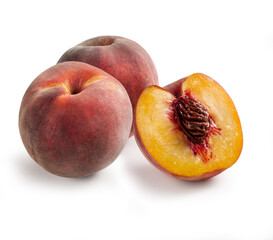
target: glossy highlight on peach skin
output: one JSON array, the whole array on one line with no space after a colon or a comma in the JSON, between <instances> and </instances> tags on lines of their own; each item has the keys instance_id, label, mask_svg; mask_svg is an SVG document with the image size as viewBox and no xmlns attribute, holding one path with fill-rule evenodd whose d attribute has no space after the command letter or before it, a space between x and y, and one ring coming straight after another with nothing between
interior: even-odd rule
<instances>
[{"instance_id":1,"label":"glossy highlight on peach skin","mask_svg":"<svg viewBox=\"0 0 273 240\"><path fill-rule=\"evenodd\" d=\"M132 121L132 109L129 97L124 87L114 78L102 70L84 63L78 62L67 62L58 64L48 69L42 73L31 83L24 96L21 104L19 116L19 128L22 140L26 149L31 157L40 165L48 171L54 174L66 177L82 177L90 175L110 165L117 157L123 148L130 132Z\"/></svg>"},{"instance_id":2,"label":"glossy highlight on peach skin","mask_svg":"<svg viewBox=\"0 0 273 240\"><path fill-rule=\"evenodd\" d=\"M207 179L217 175L234 164L240 156L243 144L243 138L241 126L238 114L232 101L223 88L215 81L209 77L203 74L198 73L179 80L165 87L165 89L155 86L151 86L145 89L139 99L134 117L135 135L136 140L141 150L148 160L155 166L162 171L177 178L194 181ZM204 152L200 153L194 152L192 147L193 143L190 140L179 128L179 124L170 117L174 114L172 106L173 101L178 98L185 95L186 92L190 92L191 96L206 108L209 114L215 121L216 126L221 129L220 134L214 134L209 136L207 149L203 145ZM205 155L208 161L203 161L203 155Z\"/></svg>"},{"instance_id":3,"label":"glossy highlight on peach skin","mask_svg":"<svg viewBox=\"0 0 273 240\"><path fill-rule=\"evenodd\" d=\"M154 64L149 54L136 42L126 38L117 36L101 36L89 39L67 50L61 57L58 62L74 61L78 61L90 64L103 70L117 79L125 88L130 98L134 110L138 99L142 91L149 85L158 85L158 75ZM133 134L133 130L131 130L131 135Z\"/></svg>"}]
</instances>

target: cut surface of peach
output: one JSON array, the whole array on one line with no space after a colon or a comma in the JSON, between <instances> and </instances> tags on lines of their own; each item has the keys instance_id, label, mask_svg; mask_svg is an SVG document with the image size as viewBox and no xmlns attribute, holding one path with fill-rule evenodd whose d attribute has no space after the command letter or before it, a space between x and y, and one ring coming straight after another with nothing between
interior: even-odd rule
<instances>
[{"instance_id":1,"label":"cut surface of peach","mask_svg":"<svg viewBox=\"0 0 273 240\"><path fill-rule=\"evenodd\" d=\"M197 73L190 76L183 80L180 86L181 95L177 98L171 93L157 86L150 86L144 90L139 99L136 110L135 118L136 140L140 148L149 161L161 170L179 178L191 180L200 180L212 177L233 165L239 157L243 146L243 136L240 121L235 107L230 97L218 83L209 77L205 75ZM206 130L198 131L206 125ZM203 116L203 111L206 116Z\"/></svg>"}]
</instances>

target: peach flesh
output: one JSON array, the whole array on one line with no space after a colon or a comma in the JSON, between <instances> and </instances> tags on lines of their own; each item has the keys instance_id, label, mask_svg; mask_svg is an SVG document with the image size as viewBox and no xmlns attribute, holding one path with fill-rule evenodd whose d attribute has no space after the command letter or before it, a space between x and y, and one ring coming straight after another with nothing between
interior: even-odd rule
<instances>
[{"instance_id":1,"label":"peach flesh","mask_svg":"<svg viewBox=\"0 0 273 240\"><path fill-rule=\"evenodd\" d=\"M140 148L148 160L159 169L175 177L187 180L201 180L213 177L232 165L237 161L241 152L243 143L242 132L239 118L237 112L231 99L219 84L207 76L202 74L194 74L186 78L182 79L167 86L166 89L170 90L173 94L161 88L155 86L146 88L140 97L138 104L134 120L135 132L135 138ZM186 94L188 92L207 109L211 118L213 119L216 132L209 135L207 140L208 144L206 151L194 152L196 144L192 144L185 135L179 128L179 124L174 121L174 114L172 104L176 98ZM206 158L204 162L203 152ZM151 119L154 120L152 125Z\"/></svg>"}]
</instances>

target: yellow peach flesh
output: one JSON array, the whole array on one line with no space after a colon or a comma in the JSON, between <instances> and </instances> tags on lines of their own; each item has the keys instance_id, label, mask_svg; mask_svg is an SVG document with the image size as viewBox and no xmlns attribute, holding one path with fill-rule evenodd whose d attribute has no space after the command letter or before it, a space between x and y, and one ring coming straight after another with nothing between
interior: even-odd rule
<instances>
[{"instance_id":1,"label":"yellow peach flesh","mask_svg":"<svg viewBox=\"0 0 273 240\"><path fill-rule=\"evenodd\" d=\"M204 106L205 106L218 127L221 128L220 134L210 135L208 142L210 146L208 150L209 160L206 164L199 154L194 154L187 139L183 132L179 130L177 124L171 120L172 110L171 104L175 97L170 93L159 87L155 86L148 87L141 95L136 110L136 123L139 134L146 149L155 161L165 169L173 174L185 177L192 177L215 171L221 169L226 169L235 163L241 153L243 140L241 126L239 118L233 102L225 91L220 85L210 78L202 74L193 74L185 80L182 86L183 92L189 91L194 98Z\"/></svg>"}]
</instances>

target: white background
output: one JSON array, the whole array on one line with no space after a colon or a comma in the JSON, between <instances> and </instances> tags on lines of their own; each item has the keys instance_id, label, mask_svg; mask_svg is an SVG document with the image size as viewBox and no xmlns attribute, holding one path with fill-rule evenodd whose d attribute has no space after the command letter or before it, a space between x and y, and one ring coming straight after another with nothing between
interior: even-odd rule
<instances>
[{"instance_id":1,"label":"white background","mask_svg":"<svg viewBox=\"0 0 273 240\"><path fill-rule=\"evenodd\" d=\"M7 240L22 239L35 240L114 239L125 240L129 239L242 240L273 240L273 159L272 154L273 144L272 77L273 57L273 14L272 1L141 1L91 1L18 1L1 1L0 8L1 40L0 49L1 112L0 123L0 239ZM195 72L202 72L217 80L226 90L234 101L242 123L244 138L244 146L241 156L236 164L221 174L209 180L201 182L185 182L166 175L155 168L146 160L136 145L134 138L129 139L122 153L114 163L104 170L93 176L82 179L73 179L58 177L47 172L30 159L21 141L18 128L18 116L21 100L27 87L36 76L54 64L67 49L87 39L102 35L119 35L134 40L144 47L153 59L158 71L160 87Z\"/></svg>"}]
</instances>

